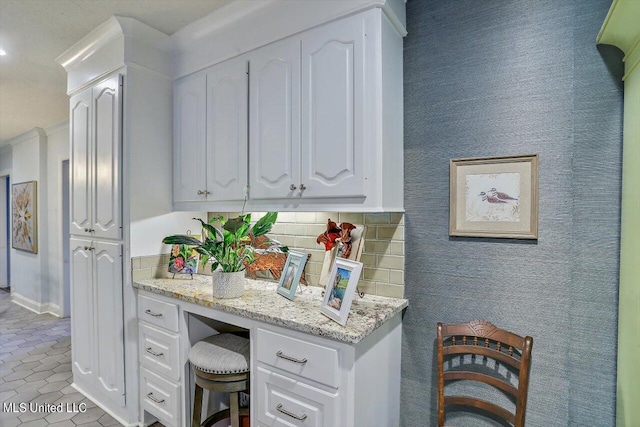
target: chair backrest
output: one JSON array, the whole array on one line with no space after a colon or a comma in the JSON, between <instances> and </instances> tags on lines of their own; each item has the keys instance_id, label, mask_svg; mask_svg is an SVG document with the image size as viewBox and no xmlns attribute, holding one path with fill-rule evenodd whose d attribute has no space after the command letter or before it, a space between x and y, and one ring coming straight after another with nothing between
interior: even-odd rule
<instances>
[{"instance_id":1,"label":"chair backrest","mask_svg":"<svg viewBox=\"0 0 640 427\"><path fill-rule=\"evenodd\" d=\"M445 418L445 407L449 405L466 406L483 410L500 417L517 427L524 427L531 356L533 340L530 336L523 337L499 328L485 320L477 320L466 323L444 325L440 322L437 323L438 390L438 427L444 426ZM516 410L514 414L500 406L482 399L463 396L444 396L445 381L464 380L478 381L494 387L515 399ZM497 363L508 365L518 376L518 387L496 376L475 372L459 370L451 370L445 371L445 362L452 356L479 355L493 359Z\"/></svg>"}]
</instances>

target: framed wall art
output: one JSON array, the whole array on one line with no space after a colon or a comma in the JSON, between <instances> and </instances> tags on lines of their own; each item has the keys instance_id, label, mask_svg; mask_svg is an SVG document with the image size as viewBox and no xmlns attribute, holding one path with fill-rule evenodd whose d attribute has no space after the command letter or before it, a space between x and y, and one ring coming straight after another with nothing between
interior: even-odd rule
<instances>
[{"instance_id":1,"label":"framed wall art","mask_svg":"<svg viewBox=\"0 0 640 427\"><path fill-rule=\"evenodd\" d=\"M287 259L278 285L277 292L282 295L291 300L293 300L301 278L302 273L307 260L307 255L301 252L289 251Z\"/></svg>"},{"instance_id":2,"label":"framed wall art","mask_svg":"<svg viewBox=\"0 0 640 427\"><path fill-rule=\"evenodd\" d=\"M321 308L321 312L325 315L343 326L346 324L350 310L351 305L362 269L363 264L359 262L337 257L334 261L328 285L326 285L324 299Z\"/></svg>"},{"instance_id":3,"label":"framed wall art","mask_svg":"<svg viewBox=\"0 0 640 427\"><path fill-rule=\"evenodd\" d=\"M528 239L538 239L538 154L530 155L461 159L450 160L450 236L461 236Z\"/></svg>"},{"instance_id":4,"label":"framed wall art","mask_svg":"<svg viewBox=\"0 0 640 427\"><path fill-rule=\"evenodd\" d=\"M37 182L35 181L12 184L12 248L33 253L38 253L37 205Z\"/></svg>"}]
</instances>

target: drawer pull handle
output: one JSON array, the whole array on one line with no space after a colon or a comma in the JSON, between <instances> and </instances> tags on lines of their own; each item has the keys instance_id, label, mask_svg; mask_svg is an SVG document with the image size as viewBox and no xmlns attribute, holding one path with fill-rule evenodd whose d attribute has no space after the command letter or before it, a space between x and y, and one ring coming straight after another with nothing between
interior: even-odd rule
<instances>
[{"instance_id":1,"label":"drawer pull handle","mask_svg":"<svg viewBox=\"0 0 640 427\"><path fill-rule=\"evenodd\" d=\"M153 351L152 347L148 347L147 349L146 347L146 352L151 354L152 355L156 357L160 357L163 356L163 353L157 353Z\"/></svg>"},{"instance_id":2,"label":"drawer pull handle","mask_svg":"<svg viewBox=\"0 0 640 427\"><path fill-rule=\"evenodd\" d=\"M161 317L163 316L162 313L157 313L153 312L149 309L145 310L145 313L154 317Z\"/></svg>"},{"instance_id":3,"label":"drawer pull handle","mask_svg":"<svg viewBox=\"0 0 640 427\"><path fill-rule=\"evenodd\" d=\"M166 399L158 399L155 397L154 397L152 392L151 392L146 395L148 399L149 399L156 403L160 404L166 401L164 400Z\"/></svg>"},{"instance_id":4,"label":"drawer pull handle","mask_svg":"<svg viewBox=\"0 0 640 427\"><path fill-rule=\"evenodd\" d=\"M304 414L300 416L293 413L285 409L284 409L282 404L278 404L276 407L276 410L284 414L297 420L304 421L307 417L307 415L303 413Z\"/></svg>"},{"instance_id":5,"label":"drawer pull handle","mask_svg":"<svg viewBox=\"0 0 640 427\"><path fill-rule=\"evenodd\" d=\"M277 357L296 363L300 364L304 364L308 362L307 358L301 359L297 359L287 355L285 355L280 349L276 354Z\"/></svg>"}]
</instances>

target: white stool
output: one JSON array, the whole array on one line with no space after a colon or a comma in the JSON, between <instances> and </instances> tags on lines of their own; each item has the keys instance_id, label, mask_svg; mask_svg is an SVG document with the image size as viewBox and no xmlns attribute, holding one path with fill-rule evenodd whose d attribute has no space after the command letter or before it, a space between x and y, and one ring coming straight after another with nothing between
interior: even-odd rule
<instances>
[{"instance_id":1,"label":"white stool","mask_svg":"<svg viewBox=\"0 0 640 427\"><path fill-rule=\"evenodd\" d=\"M225 333L211 336L195 344L191 349L189 355L189 360L193 368L195 376L195 391L192 420L192 427L208 427L223 419L230 418L232 427L239 427L240 415L249 415L249 410L245 408L239 409L239 392L248 392L249 386L250 356L250 348L249 339L231 334ZM201 424L203 388L210 391L230 393L230 408L218 412L210 416Z\"/></svg>"}]
</instances>

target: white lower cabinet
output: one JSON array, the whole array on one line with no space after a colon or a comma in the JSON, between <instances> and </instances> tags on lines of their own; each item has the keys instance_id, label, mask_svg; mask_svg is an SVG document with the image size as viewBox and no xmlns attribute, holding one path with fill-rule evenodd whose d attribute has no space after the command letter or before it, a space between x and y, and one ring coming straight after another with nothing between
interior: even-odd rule
<instances>
[{"instance_id":1,"label":"white lower cabinet","mask_svg":"<svg viewBox=\"0 0 640 427\"><path fill-rule=\"evenodd\" d=\"M74 383L81 389L100 401L121 407L125 406L124 328L122 305L122 244L82 239L70 238L72 260L71 267L71 298L74 309L71 318L72 348L72 368L74 376Z\"/></svg>"},{"instance_id":2,"label":"white lower cabinet","mask_svg":"<svg viewBox=\"0 0 640 427\"><path fill-rule=\"evenodd\" d=\"M257 420L270 426L311 426L318 427L339 425L338 412L339 395L337 390L327 391L314 387L292 376L276 373L258 365L256 376L257 391L251 394L258 399L257 405L259 413L257 415Z\"/></svg>"},{"instance_id":3,"label":"white lower cabinet","mask_svg":"<svg viewBox=\"0 0 640 427\"><path fill-rule=\"evenodd\" d=\"M349 343L272 325L248 316L232 314L225 310L196 304L182 300L138 290L139 355L140 367L140 395L141 409L159 420L167 427L184 426L190 424L194 383L189 371L188 353L191 345L206 337L231 327L250 331L251 347L250 386L252 426L281 427L397 427L399 423L400 381L401 315L393 317L358 343ZM207 399L212 406L205 404L210 415L222 400L216 395Z\"/></svg>"},{"instance_id":4,"label":"white lower cabinet","mask_svg":"<svg viewBox=\"0 0 640 427\"><path fill-rule=\"evenodd\" d=\"M181 405L182 396L181 391L182 377L180 357L180 338L178 334L178 305L139 294L138 301L139 337L138 341L141 370L140 379L140 400L142 409L157 418L167 427L180 426L182 418Z\"/></svg>"},{"instance_id":5,"label":"white lower cabinet","mask_svg":"<svg viewBox=\"0 0 640 427\"><path fill-rule=\"evenodd\" d=\"M140 386L141 394L142 409L157 417L166 426L179 426L181 414L180 411L180 403L181 397L179 384L167 380L147 369L141 368L141 382Z\"/></svg>"},{"instance_id":6,"label":"white lower cabinet","mask_svg":"<svg viewBox=\"0 0 640 427\"><path fill-rule=\"evenodd\" d=\"M294 336L258 328L256 335L256 344L255 383L258 390L251 394L257 395L258 421L269 426L336 426L345 423L340 417L340 393L346 393L340 377L340 349L333 345L323 345L309 341L300 336Z\"/></svg>"}]
</instances>

